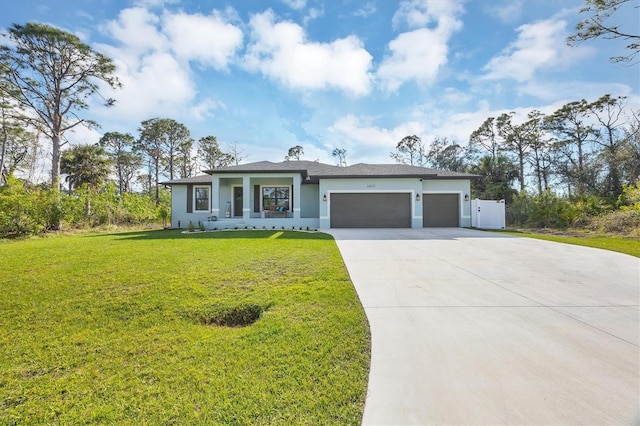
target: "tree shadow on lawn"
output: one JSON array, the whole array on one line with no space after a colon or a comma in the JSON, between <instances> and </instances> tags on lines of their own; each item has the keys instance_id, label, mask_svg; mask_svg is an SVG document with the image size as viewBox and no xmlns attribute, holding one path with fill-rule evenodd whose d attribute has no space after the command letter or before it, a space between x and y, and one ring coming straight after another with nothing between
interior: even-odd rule
<instances>
[{"instance_id":1,"label":"tree shadow on lawn","mask_svg":"<svg viewBox=\"0 0 640 426\"><path fill-rule=\"evenodd\" d=\"M151 230L93 235L90 237L96 237L108 235L116 237L122 240L143 240L180 239L292 239L325 240L333 240L332 236L328 234L320 232L283 230L274 229L262 230L257 229L253 230L240 229L194 232L188 232L186 233L182 230L166 229L168 230Z\"/></svg>"}]
</instances>

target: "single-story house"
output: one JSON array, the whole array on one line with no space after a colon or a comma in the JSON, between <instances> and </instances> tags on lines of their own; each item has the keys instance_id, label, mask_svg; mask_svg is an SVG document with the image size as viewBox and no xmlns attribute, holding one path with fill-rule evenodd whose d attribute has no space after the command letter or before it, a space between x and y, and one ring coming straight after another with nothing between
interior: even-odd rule
<instances>
[{"instance_id":1,"label":"single-story house","mask_svg":"<svg viewBox=\"0 0 640 426\"><path fill-rule=\"evenodd\" d=\"M431 227L471 227L470 181L475 175L400 164L358 164L340 167L309 161L286 161L277 163L263 161L204 171L206 175L169 181L164 183L172 188L172 228L185 228L190 222L197 226L201 222L208 228L257 227L296 227L321 229L336 228L408 228Z\"/></svg>"}]
</instances>

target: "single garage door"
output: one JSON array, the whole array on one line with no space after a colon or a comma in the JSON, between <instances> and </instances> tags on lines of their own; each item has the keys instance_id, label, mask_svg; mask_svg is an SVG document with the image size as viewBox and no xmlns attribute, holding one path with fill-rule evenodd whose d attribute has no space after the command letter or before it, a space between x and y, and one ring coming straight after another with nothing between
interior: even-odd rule
<instances>
[{"instance_id":1,"label":"single garage door","mask_svg":"<svg viewBox=\"0 0 640 426\"><path fill-rule=\"evenodd\" d=\"M459 194L424 194L423 199L423 227L459 227Z\"/></svg>"},{"instance_id":2,"label":"single garage door","mask_svg":"<svg viewBox=\"0 0 640 426\"><path fill-rule=\"evenodd\" d=\"M330 228L411 228L411 195L407 193L331 193L330 198Z\"/></svg>"}]
</instances>

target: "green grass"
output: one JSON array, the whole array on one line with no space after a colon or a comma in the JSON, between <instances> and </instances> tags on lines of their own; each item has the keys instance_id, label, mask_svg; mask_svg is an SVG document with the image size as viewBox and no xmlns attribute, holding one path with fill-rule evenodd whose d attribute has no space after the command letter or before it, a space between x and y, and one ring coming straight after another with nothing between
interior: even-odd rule
<instances>
[{"instance_id":1,"label":"green grass","mask_svg":"<svg viewBox=\"0 0 640 426\"><path fill-rule=\"evenodd\" d=\"M513 235L570 244L585 246L619 252L631 255L636 257L640 257L640 240L621 237L603 236L582 236L578 237L570 236L563 236L517 231L499 231L499 232Z\"/></svg>"},{"instance_id":2,"label":"green grass","mask_svg":"<svg viewBox=\"0 0 640 426\"><path fill-rule=\"evenodd\" d=\"M185 234L174 231L149 231L115 234L62 236L0 243L0 424L223 424L227 425L294 424L360 424L365 396L369 366L370 340L366 318L332 237L323 234L270 231L249 231ZM240 305L259 306L264 312L254 324L242 328L203 325L197 318L198 313Z\"/></svg>"}]
</instances>

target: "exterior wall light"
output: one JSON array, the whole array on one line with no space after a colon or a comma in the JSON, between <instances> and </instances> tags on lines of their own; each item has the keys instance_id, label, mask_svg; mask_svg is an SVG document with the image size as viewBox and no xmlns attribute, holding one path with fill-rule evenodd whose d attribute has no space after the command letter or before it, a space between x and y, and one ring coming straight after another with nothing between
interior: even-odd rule
<instances>
[{"instance_id":1,"label":"exterior wall light","mask_svg":"<svg viewBox=\"0 0 640 426\"><path fill-rule=\"evenodd\" d=\"M416 199L416 201L420 201L420 194L418 193L416 193L415 201Z\"/></svg>"},{"instance_id":2,"label":"exterior wall light","mask_svg":"<svg viewBox=\"0 0 640 426\"><path fill-rule=\"evenodd\" d=\"M464 201L469 201L469 196L470 195L466 194L464 196Z\"/></svg>"},{"instance_id":3,"label":"exterior wall light","mask_svg":"<svg viewBox=\"0 0 640 426\"><path fill-rule=\"evenodd\" d=\"M327 201L327 197L326 193L325 193L322 198L322 200L326 202Z\"/></svg>"}]
</instances>

